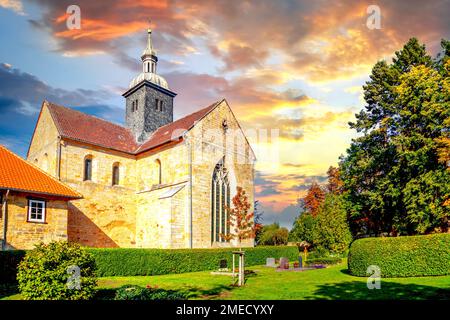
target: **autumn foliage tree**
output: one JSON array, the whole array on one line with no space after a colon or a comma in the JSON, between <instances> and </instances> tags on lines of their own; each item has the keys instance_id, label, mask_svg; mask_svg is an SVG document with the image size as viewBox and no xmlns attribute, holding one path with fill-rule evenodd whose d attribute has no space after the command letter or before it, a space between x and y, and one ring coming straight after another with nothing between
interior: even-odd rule
<instances>
[{"instance_id":1,"label":"autumn foliage tree","mask_svg":"<svg viewBox=\"0 0 450 320\"><path fill-rule=\"evenodd\" d=\"M317 211L322 202L324 201L325 197L325 193L323 189L319 186L317 182L313 182L309 189L308 190L306 195L303 199L304 203L303 205L306 211L310 212L314 218L317 214Z\"/></svg>"},{"instance_id":2,"label":"autumn foliage tree","mask_svg":"<svg viewBox=\"0 0 450 320\"><path fill-rule=\"evenodd\" d=\"M228 241L232 239L237 239L240 247L243 240L250 239L254 239L260 225L256 225L254 221L254 212L250 212L251 206L245 191L243 188L238 186L236 195L232 198L233 208L226 208L229 215L228 225L231 231L229 235L221 234L222 238Z\"/></svg>"},{"instance_id":3,"label":"autumn foliage tree","mask_svg":"<svg viewBox=\"0 0 450 320\"><path fill-rule=\"evenodd\" d=\"M328 178L328 182L326 187L328 192L334 194L341 194L343 191L343 182L340 177L340 175L339 168L331 166L330 166L327 172Z\"/></svg>"}]
</instances>

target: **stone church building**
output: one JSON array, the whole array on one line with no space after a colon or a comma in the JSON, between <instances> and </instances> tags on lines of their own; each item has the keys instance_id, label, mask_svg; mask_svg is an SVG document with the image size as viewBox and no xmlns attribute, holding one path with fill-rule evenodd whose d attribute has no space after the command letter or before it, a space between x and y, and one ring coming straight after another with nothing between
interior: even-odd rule
<instances>
[{"instance_id":1,"label":"stone church building","mask_svg":"<svg viewBox=\"0 0 450 320\"><path fill-rule=\"evenodd\" d=\"M123 95L126 101L125 127L44 100L27 155L27 160L81 194L83 199L71 200L68 205L67 224L67 239L85 246L102 247L171 248L206 248L238 245L233 240L226 242L221 235L231 233L225 208L230 204L238 185L246 191L250 203L254 202L254 168L255 156L239 124L226 100L221 100L175 121L173 117L175 92L171 91L166 80L157 73L157 55L153 48L150 29L147 44L142 56L142 72L132 80L127 91ZM242 246L253 246L253 240L247 240Z\"/></svg>"}]
</instances>

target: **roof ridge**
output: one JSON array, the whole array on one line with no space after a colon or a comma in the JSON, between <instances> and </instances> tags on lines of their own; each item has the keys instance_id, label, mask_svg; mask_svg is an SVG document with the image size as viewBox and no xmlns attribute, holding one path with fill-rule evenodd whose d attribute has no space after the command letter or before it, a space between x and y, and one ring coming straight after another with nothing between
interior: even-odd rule
<instances>
[{"instance_id":1,"label":"roof ridge","mask_svg":"<svg viewBox=\"0 0 450 320\"><path fill-rule=\"evenodd\" d=\"M21 161L42 173L56 182L67 188L82 198L82 194L68 186L64 183L54 177L40 168L29 161L25 159L24 159L10 150L5 146L0 144L0 148L3 149L10 154Z\"/></svg>"}]
</instances>

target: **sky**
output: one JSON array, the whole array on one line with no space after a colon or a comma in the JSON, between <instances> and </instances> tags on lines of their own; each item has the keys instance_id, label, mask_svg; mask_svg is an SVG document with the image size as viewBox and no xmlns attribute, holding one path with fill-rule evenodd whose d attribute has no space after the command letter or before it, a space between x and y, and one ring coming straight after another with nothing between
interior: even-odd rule
<instances>
[{"instance_id":1,"label":"sky","mask_svg":"<svg viewBox=\"0 0 450 320\"><path fill-rule=\"evenodd\" d=\"M256 166L255 189L265 223L277 222L289 228L301 210L298 202L312 182L325 183L327 167L336 164L356 134L347 124L364 105L362 86L368 80L372 66L379 60L390 60L409 38L415 37L425 44L430 54L435 55L439 52L441 38L450 39L450 0L374 1L228 1L168 1L146 0L121 1L63 0L0 0L0 143L24 157L26 153L42 102L46 99L123 125L125 101L121 94L125 92L129 83L141 70L140 55L146 44L146 29L151 26L154 46L158 53L158 74L162 75L176 93L174 115L179 118L222 98L226 98L244 130L259 130L272 138L266 141L263 134L249 138L258 159ZM69 29L67 9L71 4L80 7L80 29ZM372 9L369 5L376 5L380 14Z\"/></svg>"}]
</instances>

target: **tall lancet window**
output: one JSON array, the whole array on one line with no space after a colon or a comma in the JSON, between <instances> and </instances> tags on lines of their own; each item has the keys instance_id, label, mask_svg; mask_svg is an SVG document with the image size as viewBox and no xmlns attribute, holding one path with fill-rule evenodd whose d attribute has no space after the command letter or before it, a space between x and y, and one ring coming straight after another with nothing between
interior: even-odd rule
<instances>
[{"instance_id":1,"label":"tall lancet window","mask_svg":"<svg viewBox=\"0 0 450 320\"><path fill-rule=\"evenodd\" d=\"M227 242L222 235L230 235L230 228L228 224L229 218L229 212L225 209L230 207L230 190L228 172L224 165L224 159L222 159L215 167L212 178L211 203L211 242Z\"/></svg>"}]
</instances>

